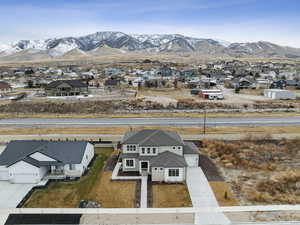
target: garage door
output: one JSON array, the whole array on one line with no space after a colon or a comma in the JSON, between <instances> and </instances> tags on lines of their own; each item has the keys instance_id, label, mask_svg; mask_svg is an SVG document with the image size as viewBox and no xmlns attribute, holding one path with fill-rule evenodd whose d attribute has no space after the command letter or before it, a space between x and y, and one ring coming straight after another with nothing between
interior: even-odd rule
<instances>
[{"instance_id":1,"label":"garage door","mask_svg":"<svg viewBox=\"0 0 300 225\"><path fill-rule=\"evenodd\" d=\"M13 177L13 183L37 183L38 181L38 176L35 175L37 174L27 173L24 173L20 174L14 174Z\"/></svg>"},{"instance_id":2,"label":"garage door","mask_svg":"<svg viewBox=\"0 0 300 225\"><path fill-rule=\"evenodd\" d=\"M185 155L185 159L189 167L198 167L198 163L199 157L198 155Z\"/></svg>"}]
</instances>

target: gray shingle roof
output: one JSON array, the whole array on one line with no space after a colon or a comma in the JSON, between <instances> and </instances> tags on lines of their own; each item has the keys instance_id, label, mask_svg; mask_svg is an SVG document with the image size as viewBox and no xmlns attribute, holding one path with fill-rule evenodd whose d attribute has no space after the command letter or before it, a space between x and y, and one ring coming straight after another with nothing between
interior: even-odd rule
<instances>
[{"instance_id":1,"label":"gray shingle roof","mask_svg":"<svg viewBox=\"0 0 300 225\"><path fill-rule=\"evenodd\" d=\"M127 132L124 136L122 143L125 144L138 144L141 146L173 146L184 145L183 141L179 135L175 131L150 129L146 129L144 130Z\"/></svg>"},{"instance_id":2,"label":"gray shingle roof","mask_svg":"<svg viewBox=\"0 0 300 225\"><path fill-rule=\"evenodd\" d=\"M36 166L59 164L77 164L81 163L86 147L89 142L81 141L46 141L24 140L10 141L0 156L0 165L6 165L6 166L14 164L16 162L23 160L27 162ZM28 156L36 152L39 152L53 159L57 160L57 162L40 162Z\"/></svg>"},{"instance_id":3,"label":"gray shingle roof","mask_svg":"<svg viewBox=\"0 0 300 225\"><path fill-rule=\"evenodd\" d=\"M184 142L183 153L186 154L199 154L198 147L192 142Z\"/></svg>"},{"instance_id":4,"label":"gray shingle roof","mask_svg":"<svg viewBox=\"0 0 300 225\"><path fill-rule=\"evenodd\" d=\"M160 167L169 168L186 167L187 165L186 161L185 161L184 157L168 151L161 153L151 159L150 162L151 167Z\"/></svg>"},{"instance_id":5,"label":"gray shingle roof","mask_svg":"<svg viewBox=\"0 0 300 225\"><path fill-rule=\"evenodd\" d=\"M47 85L47 88L55 88L61 84L66 83L70 85L72 87L79 87L77 88L83 87L87 87L87 84L83 82L80 80L57 80L52 82Z\"/></svg>"}]
</instances>

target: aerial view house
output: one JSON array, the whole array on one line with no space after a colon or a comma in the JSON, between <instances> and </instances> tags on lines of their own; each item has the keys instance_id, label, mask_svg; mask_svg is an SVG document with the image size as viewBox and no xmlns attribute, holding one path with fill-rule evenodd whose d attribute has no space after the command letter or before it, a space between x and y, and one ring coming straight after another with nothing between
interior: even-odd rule
<instances>
[{"instance_id":1,"label":"aerial view house","mask_svg":"<svg viewBox=\"0 0 300 225\"><path fill-rule=\"evenodd\" d=\"M94 148L92 144L84 141L46 141L24 140L10 141L0 156L0 180L8 181L12 183L39 183L41 180L49 178L58 179L81 177L87 168L94 156Z\"/></svg>"},{"instance_id":2,"label":"aerial view house","mask_svg":"<svg viewBox=\"0 0 300 225\"><path fill-rule=\"evenodd\" d=\"M0 81L0 93L6 93L11 91L12 89L12 87L6 82Z\"/></svg>"},{"instance_id":3,"label":"aerial view house","mask_svg":"<svg viewBox=\"0 0 300 225\"><path fill-rule=\"evenodd\" d=\"M122 171L124 172L133 171L138 172L142 175L151 175L152 181L167 182L180 182L185 181L186 175L186 167L198 167L199 157L198 150L194 143L190 142L185 142L175 131L163 130L157 130L146 129L146 130L126 132L122 141L122 152L120 156L122 160Z\"/></svg>"},{"instance_id":4,"label":"aerial view house","mask_svg":"<svg viewBox=\"0 0 300 225\"><path fill-rule=\"evenodd\" d=\"M58 81L54 81L48 84L45 90L47 96L75 96L88 94L88 85L80 80L56 80Z\"/></svg>"}]
</instances>

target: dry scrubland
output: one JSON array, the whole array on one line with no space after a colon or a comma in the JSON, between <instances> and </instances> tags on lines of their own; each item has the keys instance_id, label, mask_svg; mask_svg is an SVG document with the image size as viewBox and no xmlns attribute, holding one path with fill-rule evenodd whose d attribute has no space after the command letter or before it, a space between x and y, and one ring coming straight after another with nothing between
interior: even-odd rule
<instances>
[{"instance_id":1,"label":"dry scrubland","mask_svg":"<svg viewBox=\"0 0 300 225\"><path fill-rule=\"evenodd\" d=\"M251 109L276 109L280 108L291 109L300 109L300 101L256 101L250 104L240 104L228 103L221 101L200 101L190 98L180 98L176 100L176 104L172 103L168 104L167 105L157 101L152 101L142 98L136 99L114 100L111 101L107 100L99 100L97 101L93 100L87 101L83 100L77 101L52 101L48 100L42 101L23 101L4 103L0 104L0 110L2 117L8 116L13 117L22 117L38 115L39 116L50 116L69 117L67 116L76 117L94 117L107 114L111 117L115 116L118 117L126 116L126 114L132 115L131 111L156 110L201 110L205 109L210 110L214 110L218 109L222 110ZM118 113L118 111L122 111L122 113Z\"/></svg>"},{"instance_id":2,"label":"dry scrubland","mask_svg":"<svg viewBox=\"0 0 300 225\"><path fill-rule=\"evenodd\" d=\"M203 152L207 154L217 165L228 183L230 183L235 195L239 201L241 205L264 204L300 204L300 151L299 147L300 143L300 139L288 140L273 140L269 137L254 138L250 136L243 140L230 142L226 141L205 140L204 145Z\"/></svg>"}]
</instances>

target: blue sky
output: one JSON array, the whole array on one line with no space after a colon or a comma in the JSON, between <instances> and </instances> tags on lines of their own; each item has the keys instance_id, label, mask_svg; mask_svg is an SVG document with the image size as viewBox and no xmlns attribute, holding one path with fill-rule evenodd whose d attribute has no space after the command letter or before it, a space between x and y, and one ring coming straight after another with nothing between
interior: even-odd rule
<instances>
[{"instance_id":1,"label":"blue sky","mask_svg":"<svg viewBox=\"0 0 300 225\"><path fill-rule=\"evenodd\" d=\"M24 39L39 39L70 36L79 36L100 31L121 31L127 33L144 33L148 34L161 33L178 33L190 36L205 38L213 38L225 40L232 42L247 42L263 40L270 41L278 44L300 47L300 0L174 0L70 0L66 1L58 0L45 1L41 0L1 0L0 11L0 42L4 43Z\"/></svg>"}]
</instances>

